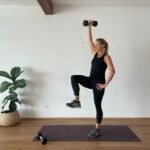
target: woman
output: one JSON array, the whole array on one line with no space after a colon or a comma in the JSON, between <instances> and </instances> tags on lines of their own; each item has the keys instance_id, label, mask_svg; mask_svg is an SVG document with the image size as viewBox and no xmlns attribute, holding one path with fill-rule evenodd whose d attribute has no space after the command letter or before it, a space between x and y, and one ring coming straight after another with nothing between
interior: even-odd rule
<instances>
[{"instance_id":1,"label":"woman","mask_svg":"<svg viewBox=\"0 0 150 150\"><path fill-rule=\"evenodd\" d=\"M103 96L106 88L112 79L115 73L115 69L113 64L112 61L111 57L108 53L108 44L106 40L102 38L100 38L96 39L95 43L93 42L91 30L92 25L92 21L89 21L88 32L88 39L91 52L94 56L91 62L91 67L90 74L89 76L79 75L72 75L71 78L71 83L73 90L75 98L72 102L68 103L66 103L66 105L72 108L80 108L81 106L79 95L80 87L79 89L79 84L80 84L85 87L93 90L94 104L95 104L96 112L96 126L89 132L88 137L91 138L95 138L99 136L100 134L101 124L103 117L103 111L101 105ZM105 72L108 67L109 71L109 74L107 80L105 80Z\"/></svg>"}]
</instances>

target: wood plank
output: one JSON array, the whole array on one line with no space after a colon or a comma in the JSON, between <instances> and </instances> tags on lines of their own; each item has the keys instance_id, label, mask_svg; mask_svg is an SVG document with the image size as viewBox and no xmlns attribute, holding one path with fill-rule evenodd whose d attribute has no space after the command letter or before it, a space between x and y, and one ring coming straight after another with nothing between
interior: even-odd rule
<instances>
[{"instance_id":1,"label":"wood plank","mask_svg":"<svg viewBox=\"0 0 150 150\"><path fill-rule=\"evenodd\" d=\"M45 14L48 15L52 15L53 13L53 4L51 0L37 0Z\"/></svg>"},{"instance_id":2,"label":"wood plank","mask_svg":"<svg viewBox=\"0 0 150 150\"><path fill-rule=\"evenodd\" d=\"M86 150L98 150L96 149L106 150L150 150L150 119L148 118L125 118L127 119L119 118L121 119L113 118L114 119L108 118L104 118L102 124L112 125L124 125L122 124L129 125L129 126L136 134L142 141L143 142L58 142L54 141L52 142L48 142L48 144L44 146L39 143L41 142L33 142L32 140L33 138L41 127L43 125L50 124L48 125L55 124L59 124L57 125L64 124L95 124L95 119L89 118L91 119L85 118L61 118L33 119L35 118L29 119L28 118L24 119L22 117L21 123L11 127L0 127L0 150L27 150L25 149L31 150L29 149L38 150L48 149L59 150L57 149L66 150Z\"/></svg>"}]
</instances>

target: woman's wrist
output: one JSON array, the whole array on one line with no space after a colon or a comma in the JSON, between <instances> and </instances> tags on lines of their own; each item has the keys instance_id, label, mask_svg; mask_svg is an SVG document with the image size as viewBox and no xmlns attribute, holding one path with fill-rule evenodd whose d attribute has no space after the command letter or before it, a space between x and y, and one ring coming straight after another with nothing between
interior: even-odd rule
<instances>
[{"instance_id":1,"label":"woman's wrist","mask_svg":"<svg viewBox=\"0 0 150 150\"><path fill-rule=\"evenodd\" d=\"M106 82L105 85L106 88L108 86L108 82Z\"/></svg>"}]
</instances>

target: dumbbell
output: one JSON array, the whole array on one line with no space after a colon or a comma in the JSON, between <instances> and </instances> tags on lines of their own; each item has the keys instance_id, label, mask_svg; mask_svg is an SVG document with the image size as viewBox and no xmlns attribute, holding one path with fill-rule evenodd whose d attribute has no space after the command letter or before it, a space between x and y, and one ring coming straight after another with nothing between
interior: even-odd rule
<instances>
[{"instance_id":1,"label":"dumbbell","mask_svg":"<svg viewBox=\"0 0 150 150\"><path fill-rule=\"evenodd\" d=\"M88 26L89 25L89 21L88 20L84 20L83 22L83 26ZM96 21L92 21L92 26L96 27L98 24L98 22Z\"/></svg>"},{"instance_id":2,"label":"dumbbell","mask_svg":"<svg viewBox=\"0 0 150 150\"><path fill-rule=\"evenodd\" d=\"M41 142L43 145L47 144L47 138L44 137L42 133L38 132L40 133L38 133L36 138L41 141Z\"/></svg>"}]
</instances>

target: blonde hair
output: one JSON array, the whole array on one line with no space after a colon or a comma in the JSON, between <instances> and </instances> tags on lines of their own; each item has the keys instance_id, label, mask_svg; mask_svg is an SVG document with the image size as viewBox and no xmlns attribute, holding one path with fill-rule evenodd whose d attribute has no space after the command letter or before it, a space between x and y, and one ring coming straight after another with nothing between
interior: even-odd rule
<instances>
[{"instance_id":1,"label":"blonde hair","mask_svg":"<svg viewBox=\"0 0 150 150\"><path fill-rule=\"evenodd\" d=\"M98 41L103 45L104 44L105 53L108 54L108 51L109 47L108 43L105 39L101 38L97 38L96 41Z\"/></svg>"}]
</instances>

